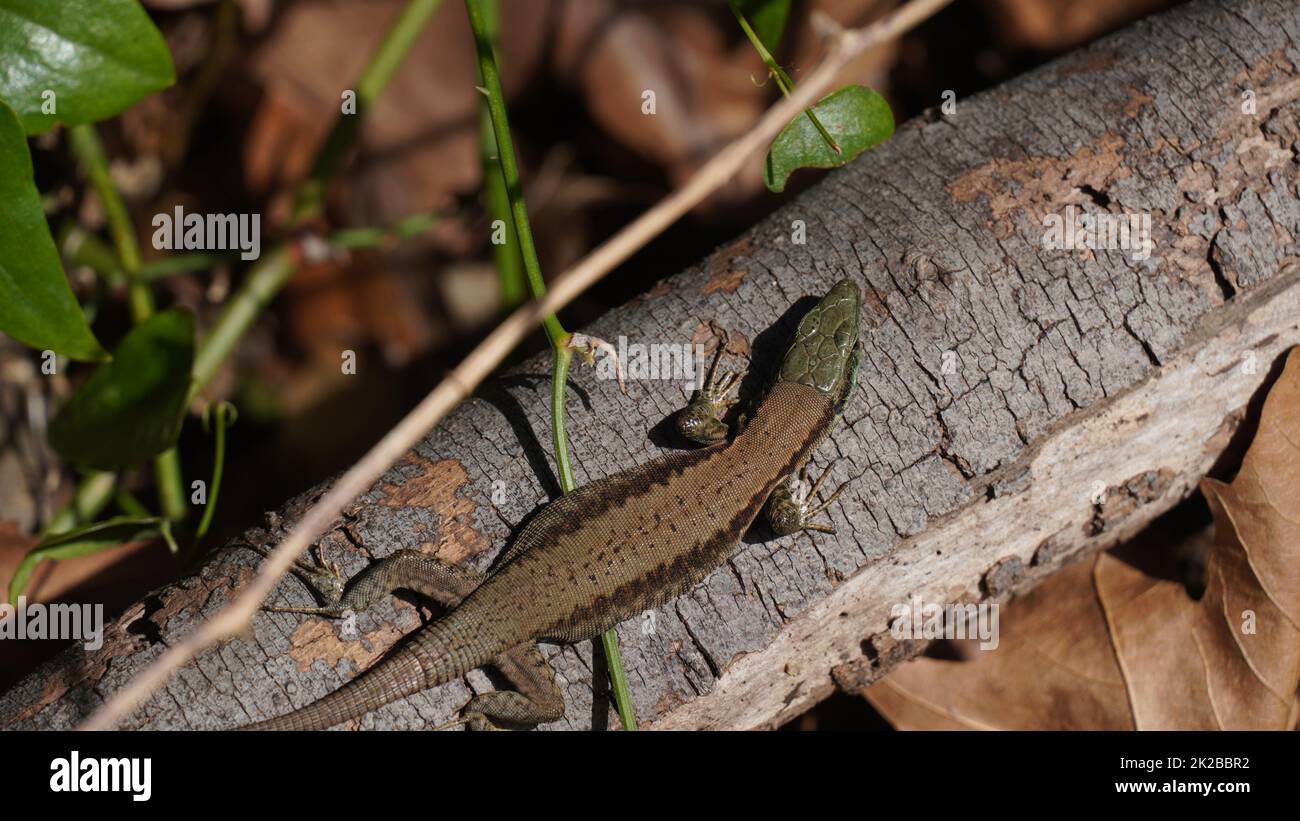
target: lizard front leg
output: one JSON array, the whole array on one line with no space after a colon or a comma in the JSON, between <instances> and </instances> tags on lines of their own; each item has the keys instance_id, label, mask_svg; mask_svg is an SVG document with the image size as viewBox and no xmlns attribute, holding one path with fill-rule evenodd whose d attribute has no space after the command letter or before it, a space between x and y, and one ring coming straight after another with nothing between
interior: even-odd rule
<instances>
[{"instance_id":1,"label":"lizard front leg","mask_svg":"<svg viewBox=\"0 0 1300 821\"><path fill-rule=\"evenodd\" d=\"M415 550L403 549L369 566L356 575L343 589L336 592L334 586L320 586L310 578L303 578L327 604L321 607L279 607L265 608L273 612L291 612L339 618L350 612L364 612L385 596L399 589L411 590L447 608L455 606L483 582L485 575L477 571L445 562ZM316 570L315 575L325 575Z\"/></svg>"},{"instance_id":2,"label":"lizard front leg","mask_svg":"<svg viewBox=\"0 0 1300 821\"><path fill-rule=\"evenodd\" d=\"M721 339L703 385L692 397L689 403L675 418L675 427L683 438L701 444L713 444L726 438L729 428L720 418L738 399L728 399L728 395L743 377L743 371L731 371L719 378L717 372L718 365L726 349L727 333L721 330Z\"/></svg>"},{"instance_id":3,"label":"lizard front leg","mask_svg":"<svg viewBox=\"0 0 1300 821\"><path fill-rule=\"evenodd\" d=\"M535 643L528 643L514 648L497 656L492 663L518 691L500 690L482 694L474 697L464 709L462 721L474 730L501 730L500 724L521 727L529 727L563 718L565 707L563 696L556 682L554 672Z\"/></svg>"}]
</instances>

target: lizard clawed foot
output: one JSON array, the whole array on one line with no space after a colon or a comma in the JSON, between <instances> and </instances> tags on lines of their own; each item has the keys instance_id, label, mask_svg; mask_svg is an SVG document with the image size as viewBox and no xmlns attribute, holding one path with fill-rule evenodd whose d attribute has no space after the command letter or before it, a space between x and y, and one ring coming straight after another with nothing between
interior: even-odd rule
<instances>
[{"instance_id":1,"label":"lizard clawed foot","mask_svg":"<svg viewBox=\"0 0 1300 821\"><path fill-rule=\"evenodd\" d=\"M767 504L766 515L772 530L778 535L786 535L803 529L834 534L835 530L829 525L814 523L809 521L835 501L847 486L847 482L842 484L823 502L815 503L818 490L831 472L829 466L805 493L803 489L807 486L807 465L800 470L797 478L792 475L772 492Z\"/></svg>"},{"instance_id":2,"label":"lizard clawed foot","mask_svg":"<svg viewBox=\"0 0 1300 821\"><path fill-rule=\"evenodd\" d=\"M313 562L306 562L300 559L295 559L290 571L309 587L318 598L326 603L324 607L276 607L268 606L261 608L268 612L281 612L328 616L337 618L344 616L349 608L343 606L342 602L346 580L339 565L325 557L321 547L317 546ZM270 552L264 547L250 544L248 547L266 558L270 558Z\"/></svg>"},{"instance_id":3,"label":"lizard clawed foot","mask_svg":"<svg viewBox=\"0 0 1300 821\"><path fill-rule=\"evenodd\" d=\"M714 323L709 323L720 337L718 347L707 374L703 387L695 392L689 403L676 417L675 426L679 434L686 439L702 444L711 444L725 439L729 428L720 418L732 406L738 402L737 398L728 399L728 395L741 379L744 371L731 371L718 378L717 367L727 346L728 334Z\"/></svg>"}]
</instances>

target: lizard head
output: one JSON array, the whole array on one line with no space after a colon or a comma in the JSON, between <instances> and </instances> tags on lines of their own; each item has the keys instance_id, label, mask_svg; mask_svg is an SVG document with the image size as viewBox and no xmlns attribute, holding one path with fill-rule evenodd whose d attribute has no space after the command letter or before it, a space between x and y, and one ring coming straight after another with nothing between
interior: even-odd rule
<instances>
[{"instance_id":1,"label":"lizard head","mask_svg":"<svg viewBox=\"0 0 1300 821\"><path fill-rule=\"evenodd\" d=\"M791 346L782 362L776 381L797 382L814 388L830 397L840 398L852 380L857 358L856 351L859 340L859 318L861 307L861 291L851 279L842 279L833 286L799 323Z\"/></svg>"}]
</instances>

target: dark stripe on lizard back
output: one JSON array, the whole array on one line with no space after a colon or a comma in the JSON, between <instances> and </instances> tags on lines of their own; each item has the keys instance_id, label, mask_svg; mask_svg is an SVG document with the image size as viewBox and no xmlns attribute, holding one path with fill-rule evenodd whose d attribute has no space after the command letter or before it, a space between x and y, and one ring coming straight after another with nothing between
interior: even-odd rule
<instances>
[{"instance_id":1,"label":"dark stripe on lizard back","mask_svg":"<svg viewBox=\"0 0 1300 821\"><path fill-rule=\"evenodd\" d=\"M649 569L643 577L621 585L610 598L599 598L589 606L578 608L569 624L553 625L546 636L559 641L577 641L598 635L624 619L672 600L692 588L730 558L741 538L762 510L768 496L777 483L796 471L807 458L835 417L835 403L824 401L825 407L821 416L804 437L799 447L793 450L780 470L726 524L693 550L679 553ZM802 401L816 401L824 398L808 396ZM578 634L584 625L590 634ZM567 633L575 638L561 638Z\"/></svg>"},{"instance_id":2,"label":"dark stripe on lizard back","mask_svg":"<svg viewBox=\"0 0 1300 821\"><path fill-rule=\"evenodd\" d=\"M561 513L531 523L519 537L525 545L458 609L503 647L529 639L571 642L595 636L622 620L667 601L688 590L727 559L779 480L799 468L835 417L835 401L810 387L792 383L777 383L760 406L752 423L731 442L692 452L669 455L586 486L584 506L568 503L569 512L581 511L581 520ZM534 542L548 544L546 551L531 553L526 546ZM522 602L517 593L523 588L534 592Z\"/></svg>"}]
</instances>

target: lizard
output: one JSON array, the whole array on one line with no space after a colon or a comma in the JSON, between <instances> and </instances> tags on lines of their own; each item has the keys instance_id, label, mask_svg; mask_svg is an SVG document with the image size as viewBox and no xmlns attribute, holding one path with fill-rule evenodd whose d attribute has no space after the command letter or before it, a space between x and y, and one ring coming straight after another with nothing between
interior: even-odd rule
<instances>
[{"instance_id":1,"label":"lizard","mask_svg":"<svg viewBox=\"0 0 1300 821\"><path fill-rule=\"evenodd\" d=\"M320 730L358 718L386 704L456 678L480 666L494 666L516 689L479 693L463 708L459 722L474 730L530 727L563 718L566 702L537 643L575 643L594 638L619 623L686 593L729 558L761 510L778 537L805 529L834 533L830 526L810 521L838 497L844 486L819 505L814 502L829 469L805 493L807 460L836 422L855 387L861 348L859 338L860 290L848 278L837 282L799 322L792 342L755 413L733 433L721 418L737 400L726 398L741 374L733 371L718 379L717 366L726 344L720 343L705 380L674 423L681 436L706 447L672 453L582 486L543 507L486 574L412 550L401 550L367 567L345 586L337 567L300 562L295 571L327 602L323 607L267 609L334 617L362 611L398 589L414 591L447 608L442 618L422 626L371 667L326 696L285 715L248 725L247 729Z\"/></svg>"}]
</instances>

